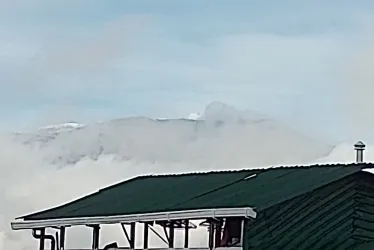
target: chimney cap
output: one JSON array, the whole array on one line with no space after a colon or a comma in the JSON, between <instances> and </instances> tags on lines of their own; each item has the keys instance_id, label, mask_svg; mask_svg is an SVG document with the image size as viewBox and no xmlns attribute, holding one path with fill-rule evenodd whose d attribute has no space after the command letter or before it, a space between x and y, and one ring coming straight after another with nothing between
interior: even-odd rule
<instances>
[{"instance_id":1,"label":"chimney cap","mask_svg":"<svg viewBox=\"0 0 374 250\"><path fill-rule=\"evenodd\" d=\"M354 144L355 150L364 150L366 146L362 141L358 141L355 145Z\"/></svg>"}]
</instances>

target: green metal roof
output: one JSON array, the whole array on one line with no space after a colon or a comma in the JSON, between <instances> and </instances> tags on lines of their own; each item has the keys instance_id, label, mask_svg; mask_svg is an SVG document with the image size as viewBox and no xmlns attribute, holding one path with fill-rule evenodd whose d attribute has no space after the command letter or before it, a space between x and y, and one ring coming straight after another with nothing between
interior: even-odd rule
<instances>
[{"instance_id":1,"label":"green metal roof","mask_svg":"<svg viewBox=\"0 0 374 250\"><path fill-rule=\"evenodd\" d=\"M321 249L327 250L344 249L373 249L374 235L374 175L366 172L360 172L346 177L328 185L271 207L259 213L257 218L247 225L245 237L245 249L267 250L270 249L293 249L298 250Z\"/></svg>"},{"instance_id":2,"label":"green metal roof","mask_svg":"<svg viewBox=\"0 0 374 250\"><path fill-rule=\"evenodd\" d=\"M365 243L364 243L360 245L355 248L357 250L373 250L374 248L374 241L369 242Z\"/></svg>"},{"instance_id":3,"label":"green metal roof","mask_svg":"<svg viewBox=\"0 0 374 250\"><path fill-rule=\"evenodd\" d=\"M195 198L186 203L172 208L176 210L198 208L223 207L239 207L246 206L255 207L259 211L284 201L308 192L342 178L348 175L361 171L361 166L311 166L309 167L285 167L269 169L253 177L246 180L242 180L227 187Z\"/></svg>"},{"instance_id":4,"label":"green metal roof","mask_svg":"<svg viewBox=\"0 0 374 250\"><path fill-rule=\"evenodd\" d=\"M306 167L287 167L233 171L227 171L203 173L196 173L177 175L142 176L102 189L95 193L65 205L22 217L26 220L33 220L101 216L120 215L194 209L240 207L256 207L258 212L279 203L293 198L360 171L364 168L374 168L373 164L357 164L343 165L318 165Z\"/></svg>"}]
</instances>

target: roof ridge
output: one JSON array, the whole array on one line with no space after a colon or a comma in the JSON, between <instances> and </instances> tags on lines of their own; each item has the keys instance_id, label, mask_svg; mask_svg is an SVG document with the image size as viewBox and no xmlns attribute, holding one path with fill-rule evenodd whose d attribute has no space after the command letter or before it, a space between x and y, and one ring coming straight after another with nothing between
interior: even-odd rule
<instances>
[{"instance_id":1,"label":"roof ridge","mask_svg":"<svg viewBox=\"0 0 374 250\"><path fill-rule=\"evenodd\" d=\"M167 177L173 177L184 176L195 175L218 174L237 173L244 172L259 171L280 170L284 169L311 168L319 168L340 167L344 167L363 166L363 168L374 168L374 163L369 162L365 163L335 163L321 164L299 165L286 165L267 167L261 167L238 169L211 170L209 171L201 171L178 173L151 174L141 175L137 178L146 178Z\"/></svg>"},{"instance_id":2,"label":"roof ridge","mask_svg":"<svg viewBox=\"0 0 374 250\"><path fill-rule=\"evenodd\" d=\"M141 175L138 177L144 178L163 177L171 177L182 176L199 175L216 174L235 173L248 172L256 170L263 170L260 168L249 168L247 169L229 169L221 170L201 171L189 172L177 173L173 173L155 174Z\"/></svg>"},{"instance_id":3,"label":"roof ridge","mask_svg":"<svg viewBox=\"0 0 374 250\"><path fill-rule=\"evenodd\" d=\"M154 174L142 175L136 176L132 178L124 180L114 184L102 188L93 193L92 194L114 188L123 184L140 179L149 178L172 177L180 177L196 175L220 174L241 173L248 172L249 175L251 172L258 171L263 172L273 170L291 169L304 168L315 168L340 167L344 166L349 167L362 165L366 166L370 166L374 169L374 163L367 162L369 163L338 163L324 164L302 165L294 165L286 166L288 165L257 168L239 169L214 170L208 171L193 172L181 173L176 173Z\"/></svg>"}]
</instances>

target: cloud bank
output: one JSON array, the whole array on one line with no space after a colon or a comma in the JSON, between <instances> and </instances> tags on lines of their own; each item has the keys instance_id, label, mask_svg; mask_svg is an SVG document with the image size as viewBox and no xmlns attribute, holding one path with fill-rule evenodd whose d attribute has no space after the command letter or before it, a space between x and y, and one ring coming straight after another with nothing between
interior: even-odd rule
<instances>
[{"instance_id":1,"label":"cloud bank","mask_svg":"<svg viewBox=\"0 0 374 250\"><path fill-rule=\"evenodd\" d=\"M176 173L181 172L247 168L285 164L295 164L312 161L317 158L328 155L334 147L327 142L309 138L276 121L248 111L239 111L222 103L215 102L208 106L202 120L151 120L147 118L128 118L95 124L88 124L83 128L55 133L50 130L33 131L34 137L28 137L32 132L25 134L27 140L21 135L2 134L0 141L3 149L0 155L1 175L0 199L5 206L1 207L0 213L3 217L1 225L4 249L24 249L23 246L36 247L29 232L10 232L9 221L17 216L66 202L110 184L141 174L154 173ZM89 243L89 230L77 229L69 229L67 247L83 247ZM103 236L102 244L118 239L121 244L125 244L120 227L106 227L107 231ZM205 242L196 232L194 244L200 245ZM39 140L45 132L49 134L47 141ZM99 148L103 150L97 155L92 153ZM159 245L158 240L152 240L152 244ZM75 161L70 160L78 155Z\"/></svg>"},{"instance_id":2,"label":"cloud bank","mask_svg":"<svg viewBox=\"0 0 374 250\"><path fill-rule=\"evenodd\" d=\"M23 134L1 133L0 172L0 249L35 249L35 243L28 232L14 233L9 230L9 221L16 216L65 202L115 182L140 174L266 166L271 165L355 160L351 145L358 139L371 138L370 130L374 122L371 115L372 65L372 18L364 13L372 13L372 4L332 2L323 4L310 4L293 1L278 3L272 1L248 7L243 1L234 9L217 0L213 11L210 1L197 5L177 5L162 0L162 10L153 5L143 5L113 3L110 9L98 1L67 1L57 4L50 1L0 1L0 111L2 115L1 126L13 130L22 128ZM241 108L248 108L276 118L276 121L249 113L240 113L224 105L215 105L205 112L204 121L157 121L145 118L120 119L99 124L91 121L131 116L164 117L181 117L190 112L198 111L213 100L220 100ZM24 130L31 125L67 120L81 120L88 125L83 129L51 135L47 131ZM67 246L84 247L89 244L89 231L82 229L71 229ZM103 244L116 238L124 239L120 229L116 228L103 235ZM319 140L325 136L314 136L319 131L348 142L337 146L328 139ZM287 125L311 129L308 137L296 132ZM369 146L367 160L373 159ZM277 117L288 124L279 123ZM199 238L195 244L205 241Z\"/></svg>"},{"instance_id":3,"label":"cloud bank","mask_svg":"<svg viewBox=\"0 0 374 250\"><path fill-rule=\"evenodd\" d=\"M342 122L338 129L333 125L354 115L355 105L365 99L365 107L369 106L370 98L355 92L358 75L364 75L370 83L368 74L360 73L364 68L356 66L363 63L370 64L370 53L359 51L368 34L373 33L370 29L371 17L366 14L373 6L352 3L345 5L328 3L300 5L297 1L289 1L281 6L274 1L252 6L228 9L224 2L215 2L216 9L211 10L209 1L205 4L191 3L192 12L181 11L188 7L184 4L176 5L169 1L161 1L162 10L142 1L124 6L120 2L113 3L111 11L106 5L84 1L54 4L41 0L31 8L26 8L31 2L27 0L1 3L8 8L1 16L1 20L6 26L0 26L0 44L3 49L0 53L0 85L4 89L0 94L0 109L8 126L26 126L36 122L52 113L57 113L64 109L70 119L94 120L136 115L176 117L199 109L212 101L220 100L242 108L248 107L280 119L299 120L297 125L315 127L342 139L348 139L346 133L355 134L354 129ZM356 118L360 124L365 122L363 114ZM249 15L241 9L249 9L254 12ZM76 10L85 9L84 14ZM326 126L317 126L323 122Z\"/></svg>"}]
</instances>

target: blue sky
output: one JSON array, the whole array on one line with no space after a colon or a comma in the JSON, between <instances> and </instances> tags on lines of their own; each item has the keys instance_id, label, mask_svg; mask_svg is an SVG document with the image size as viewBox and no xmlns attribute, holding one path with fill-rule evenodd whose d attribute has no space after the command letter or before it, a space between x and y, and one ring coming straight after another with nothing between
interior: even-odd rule
<instances>
[{"instance_id":1,"label":"blue sky","mask_svg":"<svg viewBox=\"0 0 374 250\"><path fill-rule=\"evenodd\" d=\"M298 1L294 0L284 1L240 1L206 0L202 1L140 0L133 1L115 0L110 1L88 0L49 1L45 0L0 0L0 99L1 125L10 126L38 123L52 119L64 119L97 120L134 115L144 115L154 117L182 117L191 112L201 112L211 101L221 101L241 109L250 109L304 127L312 128L319 132L341 138L363 128L368 131L374 123L374 119L369 118L373 75L370 66L374 59L371 51L374 5L374 1Z\"/></svg>"}]
</instances>

